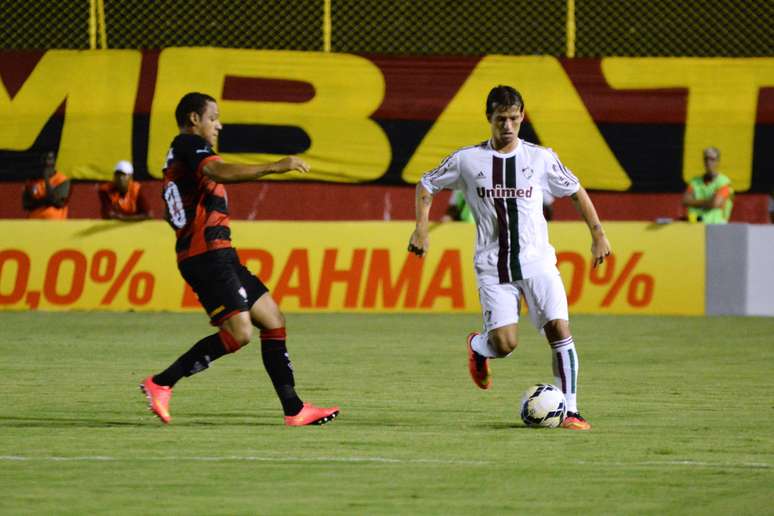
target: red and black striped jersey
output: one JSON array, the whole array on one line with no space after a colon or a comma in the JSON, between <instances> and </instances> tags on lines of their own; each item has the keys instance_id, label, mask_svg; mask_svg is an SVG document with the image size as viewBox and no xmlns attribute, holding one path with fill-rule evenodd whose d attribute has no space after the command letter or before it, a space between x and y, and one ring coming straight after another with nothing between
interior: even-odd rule
<instances>
[{"instance_id":1,"label":"red and black striped jersey","mask_svg":"<svg viewBox=\"0 0 774 516\"><path fill-rule=\"evenodd\" d=\"M203 168L207 162L221 159L203 137L192 134L179 134L173 141L167 155L164 171L164 182L162 191L166 212L166 219L176 232L176 250L178 262L209 251L231 247L227 197L225 187L211 179L203 173Z\"/></svg>"}]
</instances>

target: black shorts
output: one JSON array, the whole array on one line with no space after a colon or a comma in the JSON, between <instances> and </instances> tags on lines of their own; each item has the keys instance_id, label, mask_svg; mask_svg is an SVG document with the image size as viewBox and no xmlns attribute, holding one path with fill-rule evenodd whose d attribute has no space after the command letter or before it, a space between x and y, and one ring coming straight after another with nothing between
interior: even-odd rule
<instances>
[{"instance_id":1,"label":"black shorts","mask_svg":"<svg viewBox=\"0 0 774 516\"><path fill-rule=\"evenodd\" d=\"M268 292L268 288L240 262L236 251L232 248L224 248L197 255L180 262L178 267L185 281L191 286L208 315L212 325L219 326L228 318L239 312L248 311L261 296Z\"/></svg>"}]
</instances>

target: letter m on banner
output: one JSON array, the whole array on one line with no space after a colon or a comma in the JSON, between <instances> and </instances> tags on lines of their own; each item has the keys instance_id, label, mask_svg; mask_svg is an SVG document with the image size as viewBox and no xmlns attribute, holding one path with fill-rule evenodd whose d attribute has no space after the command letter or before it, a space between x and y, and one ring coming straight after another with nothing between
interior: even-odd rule
<instances>
[{"instance_id":1,"label":"letter m on banner","mask_svg":"<svg viewBox=\"0 0 774 516\"><path fill-rule=\"evenodd\" d=\"M76 51L57 50L47 52L36 62L37 54L19 54L19 59L28 60L31 70L26 78L18 76L9 81L4 73L0 89L0 149L16 151L29 150L53 115L63 116L65 121L58 147L57 168L70 177L81 178L104 175L108 178L115 162L132 156L132 121L141 61L141 52L124 50ZM0 73L7 67L0 64ZM19 70L25 67L14 67Z\"/></svg>"}]
</instances>

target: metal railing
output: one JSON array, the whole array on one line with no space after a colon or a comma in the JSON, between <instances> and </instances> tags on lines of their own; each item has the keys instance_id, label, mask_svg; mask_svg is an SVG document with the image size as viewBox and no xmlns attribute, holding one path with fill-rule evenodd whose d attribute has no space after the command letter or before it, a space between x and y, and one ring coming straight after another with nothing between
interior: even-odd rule
<instances>
[{"instance_id":1,"label":"metal railing","mask_svg":"<svg viewBox=\"0 0 774 516\"><path fill-rule=\"evenodd\" d=\"M773 1L689 0L600 1L596 0L429 0L286 0L282 1L198 0L4 0L0 5L0 15L5 27L0 33L0 48L7 50L127 48L161 48L175 46L203 46L416 55L549 55L569 57L631 56L710 56L745 57L774 55L774 5Z\"/></svg>"}]
</instances>

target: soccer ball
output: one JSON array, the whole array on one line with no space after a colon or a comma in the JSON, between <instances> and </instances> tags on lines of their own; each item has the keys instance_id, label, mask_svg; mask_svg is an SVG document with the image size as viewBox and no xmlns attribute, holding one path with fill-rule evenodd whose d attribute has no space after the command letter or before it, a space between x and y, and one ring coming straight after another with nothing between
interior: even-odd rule
<instances>
[{"instance_id":1,"label":"soccer ball","mask_svg":"<svg viewBox=\"0 0 774 516\"><path fill-rule=\"evenodd\" d=\"M560 425L564 419L566 414L566 405L564 396L561 390L550 384L538 384L529 388L524 394L522 398L520 415L522 420L527 426L534 427L554 428Z\"/></svg>"}]
</instances>

